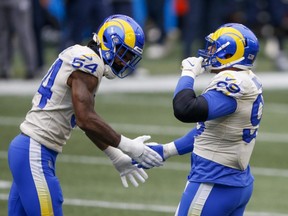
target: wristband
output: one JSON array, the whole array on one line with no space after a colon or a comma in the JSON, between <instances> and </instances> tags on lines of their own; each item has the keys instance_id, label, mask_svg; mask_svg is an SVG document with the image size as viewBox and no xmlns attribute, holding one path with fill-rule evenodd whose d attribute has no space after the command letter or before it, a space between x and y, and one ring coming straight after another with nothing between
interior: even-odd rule
<instances>
[{"instance_id":1,"label":"wristband","mask_svg":"<svg viewBox=\"0 0 288 216\"><path fill-rule=\"evenodd\" d=\"M163 145L164 156L165 158L166 159L172 156L177 155L178 155L178 152L174 142L173 142Z\"/></svg>"},{"instance_id":2,"label":"wristband","mask_svg":"<svg viewBox=\"0 0 288 216\"><path fill-rule=\"evenodd\" d=\"M189 70L182 70L181 76L187 76L192 77L195 81L196 75L194 73Z\"/></svg>"},{"instance_id":3,"label":"wristband","mask_svg":"<svg viewBox=\"0 0 288 216\"><path fill-rule=\"evenodd\" d=\"M122 151L118 149L110 146L108 146L103 152L113 161L114 161L122 154L124 153L120 152Z\"/></svg>"}]
</instances>

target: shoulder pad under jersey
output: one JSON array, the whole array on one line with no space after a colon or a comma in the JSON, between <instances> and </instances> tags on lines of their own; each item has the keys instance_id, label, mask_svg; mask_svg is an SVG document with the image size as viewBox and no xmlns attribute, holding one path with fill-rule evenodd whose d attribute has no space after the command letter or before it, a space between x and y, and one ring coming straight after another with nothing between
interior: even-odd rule
<instances>
[{"instance_id":1,"label":"shoulder pad under jersey","mask_svg":"<svg viewBox=\"0 0 288 216\"><path fill-rule=\"evenodd\" d=\"M229 96L236 98L240 98L244 93L249 91L249 85L250 81L245 79L249 78L248 77L248 76L244 74L247 72L240 72L228 70L225 70L216 75L211 81L205 92L209 90L216 90L221 92L228 96Z\"/></svg>"},{"instance_id":2,"label":"shoulder pad under jersey","mask_svg":"<svg viewBox=\"0 0 288 216\"><path fill-rule=\"evenodd\" d=\"M61 53L59 54L59 58L67 62L70 66L76 70L79 70L84 72L89 73L97 77L102 77L104 72L104 63L103 61L93 50L86 46L76 45L73 46L68 48Z\"/></svg>"}]
</instances>

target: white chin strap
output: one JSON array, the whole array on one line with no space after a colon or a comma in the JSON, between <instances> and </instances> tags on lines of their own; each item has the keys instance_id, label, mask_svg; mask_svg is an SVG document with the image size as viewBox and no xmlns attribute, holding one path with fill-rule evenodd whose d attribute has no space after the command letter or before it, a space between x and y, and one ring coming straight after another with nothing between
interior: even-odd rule
<instances>
[{"instance_id":1,"label":"white chin strap","mask_svg":"<svg viewBox=\"0 0 288 216\"><path fill-rule=\"evenodd\" d=\"M238 65L237 64L232 66L235 68L236 68L244 70L249 70L253 67L250 66Z\"/></svg>"}]
</instances>

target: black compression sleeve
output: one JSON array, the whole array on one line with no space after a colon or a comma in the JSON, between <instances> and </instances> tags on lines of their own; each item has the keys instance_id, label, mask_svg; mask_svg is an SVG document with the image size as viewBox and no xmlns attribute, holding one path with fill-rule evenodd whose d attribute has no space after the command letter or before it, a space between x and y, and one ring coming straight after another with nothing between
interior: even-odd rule
<instances>
[{"instance_id":1,"label":"black compression sleeve","mask_svg":"<svg viewBox=\"0 0 288 216\"><path fill-rule=\"evenodd\" d=\"M197 97L193 89L185 89L181 91L174 97L173 102L173 104L174 116L179 120L186 123L197 122L206 121L208 117L208 103L206 99L202 96L201 95Z\"/></svg>"}]
</instances>

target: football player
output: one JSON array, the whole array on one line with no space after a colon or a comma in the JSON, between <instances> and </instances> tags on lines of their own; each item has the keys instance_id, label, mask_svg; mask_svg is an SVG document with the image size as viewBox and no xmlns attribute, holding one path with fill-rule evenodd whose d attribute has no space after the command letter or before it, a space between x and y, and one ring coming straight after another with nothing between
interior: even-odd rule
<instances>
[{"instance_id":1,"label":"football player","mask_svg":"<svg viewBox=\"0 0 288 216\"><path fill-rule=\"evenodd\" d=\"M253 32L242 24L230 23L222 26L206 37L207 43L207 48L199 51L199 57L190 57L182 61L182 72L174 93L173 104L174 114L176 118L183 122L190 123L197 123L196 127L184 136L166 145L153 144L149 146L159 153L164 160L172 156L185 154L191 152L191 169L186 186L175 215L180 216L192 215L197 216L242 216L252 194L254 179L250 170L249 161L253 150L261 119L264 102L262 95L262 85L259 79L251 70L259 49L258 41ZM197 96L193 88L196 77L205 71L215 74L210 83L201 95Z\"/></svg>"},{"instance_id":2,"label":"football player","mask_svg":"<svg viewBox=\"0 0 288 216\"><path fill-rule=\"evenodd\" d=\"M131 157L142 165L150 167L162 165L162 158L155 152L144 144L150 136L141 136L134 139L130 139L118 133L109 126L94 110L94 98L103 76L111 80L116 77L124 78L133 72L137 64L141 59L144 43L144 34L140 26L130 17L123 15L114 15L107 18L100 27L87 46L75 45L68 48L61 53L52 65L42 81L33 99L31 109L27 114L25 119L20 126L21 133L12 140L8 152L8 160L13 179L8 202L8 215L62 215L62 205L63 199L60 185L55 173L55 163L57 154L62 152L63 147L70 136L72 130L77 126L84 131L88 138L107 154L115 167L119 171L123 185L128 188L127 177L134 186L138 186L138 182L145 182L147 175L143 169L131 164Z\"/></svg>"}]
</instances>

